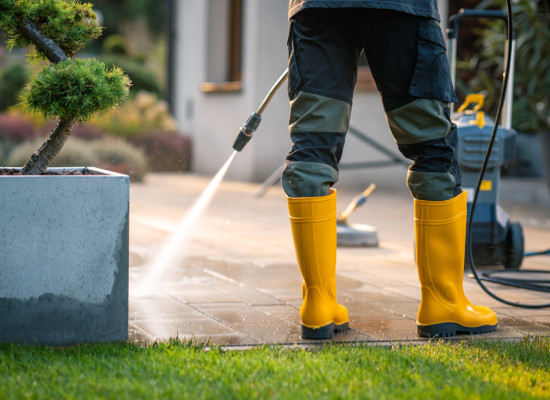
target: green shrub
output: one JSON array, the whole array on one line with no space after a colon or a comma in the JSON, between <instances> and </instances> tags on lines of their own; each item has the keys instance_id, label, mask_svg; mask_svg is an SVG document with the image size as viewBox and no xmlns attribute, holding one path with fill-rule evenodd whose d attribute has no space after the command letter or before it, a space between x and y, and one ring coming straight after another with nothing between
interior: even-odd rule
<instances>
[{"instance_id":1,"label":"green shrub","mask_svg":"<svg viewBox=\"0 0 550 400\"><path fill-rule=\"evenodd\" d=\"M6 138L16 142L20 142L36 138L37 132L32 123L20 115L0 114L0 138Z\"/></svg>"},{"instance_id":2,"label":"green shrub","mask_svg":"<svg viewBox=\"0 0 550 400\"><path fill-rule=\"evenodd\" d=\"M18 103L20 93L30 79L32 74L31 70L26 64L16 63L11 63L0 71L0 110L4 110Z\"/></svg>"},{"instance_id":3,"label":"green shrub","mask_svg":"<svg viewBox=\"0 0 550 400\"><path fill-rule=\"evenodd\" d=\"M83 142L78 140L69 140L51 164L51 166L62 166L66 167L85 166L95 166L98 161L95 152L90 146ZM43 142L45 138L40 138L40 139L23 143L16 147L11 153L7 160L7 166L14 167L20 167L25 164L29 157Z\"/></svg>"},{"instance_id":4,"label":"green shrub","mask_svg":"<svg viewBox=\"0 0 550 400\"><path fill-rule=\"evenodd\" d=\"M73 128L71 135L74 138L78 138L84 140L96 140L104 138L107 134L102 130L89 124L85 124L81 125L77 124Z\"/></svg>"},{"instance_id":5,"label":"green shrub","mask_svg":"<svg viewBox=\"0 0 550 400\"><path fill-rule=\"evenodd\" d=\"M515 129L522 132L529 132L548 131L550 127L550 51L550 1L518 0L513 2L514 26L517 38L516 45L516 61L514 71L514 95L512 124ZM456 82L471 92L478 92L486 94L486 104L484 108L495 115L500 91L500 84L494 84L501 79L505 62L503 51L506 37L504 24L500 21L489 20L481 33L481 56L468 63L461 64L466 71L472 73L473 78L466 82ZM503 8L505 4L504 0L489 0L482 3L486 8Z\"/></svg>"},{"instance_id":6,"label":"green shrub","mask_svg":"<svg viewBox=\"0 0 550 400\"><path fill-rule=\"evenodd\" d=\"M93 114L107 111L123 102L127 96L130 82L119 68L108 69L104 64L94 59L68 59L67 61L45 66L38 76L29 85L24 94L24 104L28 110L41 113L45 118L56 117L66 121L73 120L83 122L91 118Z\"/></svg>"},{"instance_id":7,"label":"green shrub","mask_svg":"<svg viewBox=\"0 0 550 400\"><path fill-rule=\"evenodd\" d=\"M122 35L118 34L111 34L104 39L102 47L103 53L106 54L124 55L128 54L127 47L126 39Z\"/></svg>"},{"instance_id":8,"label":"green shrub","mask_svg":"<svg viewBox=\"0 0 550 400\"><path fill-rule=\"evenodd\" d=\"M0 114L0 165L4 165L6 159L14 148L20 143L24 141L33 139L38 136L38 132L30 121L19 115Z\"/></svg>"},{"instance_id":9,"label":"green shrub","mask_svg":"<svg viewBox=\"0 0 550 400\"><path fill-rule=\"evenodd\" d=\"M71 138L50 165L52 167L97 167L120 173L129 175L133 181L141 181L145 175L148 169L146 157L142 150L138 149L124 141L120 139L112 138L106 138L94 141L89 141L76 138ZM20 167L27 161L29 154L32 154L40 145L44 139L39 139L21 144L13 150L4 164L11 167Z\"/></svg>"},{"instance_id":10,"label":"green shrub","mask_svg":"<svg viewBox=\"0 0 550 400\"><path fill-rule=\"evenodd\" d=\"M159 172L181 172L189 170L191 161L191 147L192 143L190 137L175 134L161 133L156 134L152 134L141 137L136 137L131 139L131 143L144 151L147 157L149 164L151 170Z\"/></svg>"},{"instance_id":11,"label":"green shrub","mask_svg":"<svg viewBox=\"0 0 550 400\"><path fill-rule=\"evenodd\" d=\"M137 182L142 181L148 169L148 164L146 156L142 150L135 147L122 139L116 138L106 138L96 141L90 142L99 160L97 166L101 168L129 175L133 181Z\"/></svg>"},{"instance_id":12,"label":"green shrub","mask_svg":"<svg viewBox=\"0 0 550 400\"><path fill-rule=\"evenodd\" d=\"M166 102L157 99L153 94L145 92L139 92L135 98L128 101L126 103L102 116L94 118L91 122L91 124L101 129L114 135L126 138L161 132L175 133L177 129L177 125L175 120L168 111L168 107Z\"/></svg>"}]
</instances>

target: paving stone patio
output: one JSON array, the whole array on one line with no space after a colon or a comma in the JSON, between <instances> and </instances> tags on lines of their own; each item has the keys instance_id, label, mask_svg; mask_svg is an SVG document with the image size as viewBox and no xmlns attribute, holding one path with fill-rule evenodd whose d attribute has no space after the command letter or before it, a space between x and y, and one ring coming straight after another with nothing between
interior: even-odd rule
<instances>
[{"instance_id":1,"label":"paving stone patio","mask_svg":"<svg viewBox=\"0 0 550 400\"><path fill-rule=\"evenodd\" d=\"M299 308L301 303L301 279L295 260L283 191L276 186L259 199L260 185L231 182L223 182L209 207L194 224L169 267L147 294L136 295L133 289L143 282L151 264L209 182L209 178L182 174L149 174L144 183L131 184L130 243L130 293L129 337L131 341L139 343L168 340L172 338L228 347L267 344L306 344L312 342L300 338ZM372 248L339 248L337 272L338 299L350 312L350 331L335 337L335 341L381 344L395 341L424 342L416 333L416 314L420 299L418 277L413 258L413 205L409 192L404 188L396 191L378 190L350 218L350 222L372 225L378 229L379 246ZM523 224L527 252L550 248L550 197L540 181L502 181L500 203L513 219ZM497 312L500 322L497 332L475 336L493 339L516 340L528 335L548 335L550 331L550 309L526 310L504 305L488 297L467 273L464 280L465 293L473 303L491 306ZM550 303L550 295L490 285L499 294L514 301ZM550 270L550 256L527 257L522 268ZM339 190L338 209L342 210L361 189Z\"/></svg>"}]
</instances>

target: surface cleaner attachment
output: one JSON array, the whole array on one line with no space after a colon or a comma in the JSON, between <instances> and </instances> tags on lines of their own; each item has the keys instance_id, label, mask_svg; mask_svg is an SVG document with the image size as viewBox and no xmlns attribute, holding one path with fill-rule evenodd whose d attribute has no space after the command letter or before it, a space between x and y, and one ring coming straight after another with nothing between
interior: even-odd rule
<instances>
[{"instance_id":1,"label":"surface cleaner attachment","mask_svg":"<svg viewBox=\"0 0 550 400\"><path fill-rule=\"evenodd\" d=\"M340 247L378 247L378 242L377 230L374 226L361 224L348 224L348 218L358 207L366 203L367 199L376 188L375 184L371 184L367 189L352 199L352 200L345 210L339 213L337 220L337 245Z\"/></svg>"}]
</instances>

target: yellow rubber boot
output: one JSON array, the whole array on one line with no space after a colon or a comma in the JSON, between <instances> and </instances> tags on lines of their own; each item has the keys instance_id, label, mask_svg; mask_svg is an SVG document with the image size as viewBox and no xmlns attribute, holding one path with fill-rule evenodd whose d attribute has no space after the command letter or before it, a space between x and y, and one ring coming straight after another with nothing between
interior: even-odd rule
<instances>
[{"instance_id":1,"label":"yellow rubber boot","mask_svg":"<svg viewBox=\"0 0 550 400\"><path fill-rule=\"evenodd\" d=\"M435 201L415 200L415 230L416 258L421 288L421 302L417 319L418 335L425 337L447 337L462 333L474 334L495 331L498 321L495 313L489 308L482 306L474 306L466 297L463 291L463 280L467 211L466 192L462 192L459 196L447 201Z\"/></svg>"},{"instance_id":2,"label":"yellow rubber boot","mask_svg":"<svg viewBox=\"0 0 550 400\"><path fill-rule=\"evenodd\" d=\"M348 310L337 303L335 278L337 234L336 227L336 192L333 188L330 195L318 197L287 198L291 228L297 260L303 279L302 289L303 301L300 311L300 315L302 326L302 337L309 339L325 339L333 337L335 333L345 331L349 325Z\"/></svg>"}]
</instances>

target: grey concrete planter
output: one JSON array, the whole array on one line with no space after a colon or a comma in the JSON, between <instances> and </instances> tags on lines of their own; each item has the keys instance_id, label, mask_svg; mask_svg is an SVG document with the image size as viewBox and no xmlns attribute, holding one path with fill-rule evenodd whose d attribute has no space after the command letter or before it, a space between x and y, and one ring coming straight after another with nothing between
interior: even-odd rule
<instances>
[{"instance_id":1,"label":"grey concrete planter","mask_svg":"<svg viewBox=\"0 0 550 400\"><path fill-rule=\"evenodd\" d=\"M90 342L125 341L128 336L128 257L129 215L129 176L91 168L93 175L7 176L0 176L0 342L34 343L58 345Z\"/></svg>"}]
</instances>

